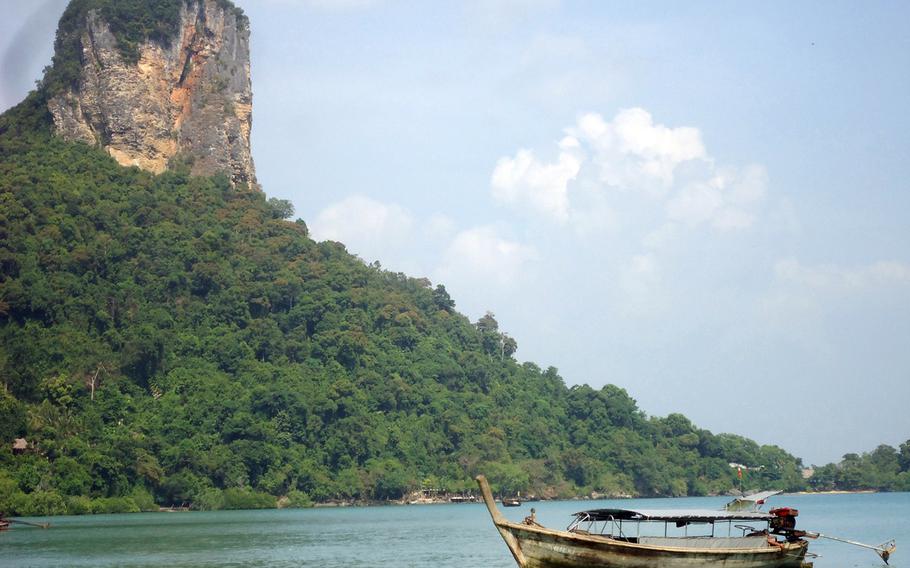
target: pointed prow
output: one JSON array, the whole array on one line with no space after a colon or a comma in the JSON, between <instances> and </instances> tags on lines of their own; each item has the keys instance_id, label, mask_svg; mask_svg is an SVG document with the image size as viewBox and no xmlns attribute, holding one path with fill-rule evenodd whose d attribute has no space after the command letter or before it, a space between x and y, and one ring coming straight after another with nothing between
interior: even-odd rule
<instances>
[{"instance_id":1,"label":"pointed prow","mask_svg":"<svg viewBox=\"0 0 910 568\"><path fill-rule=\"evenodd\" d=\"M505 526L510 523L502 514L497 507L488 482L483 474L474 477L482 493L483 500L498 531L507 545L514 558L520 567L526 566L527 562L522 552L517 539Z\"/></svg>"}]
</instances>

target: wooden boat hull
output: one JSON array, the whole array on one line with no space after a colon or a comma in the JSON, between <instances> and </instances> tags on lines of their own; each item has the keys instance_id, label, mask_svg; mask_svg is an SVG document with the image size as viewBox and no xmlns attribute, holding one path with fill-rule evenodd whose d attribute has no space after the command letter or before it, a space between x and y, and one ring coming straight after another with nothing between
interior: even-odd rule
<instances>
[{"instance_id":1,"label":"wooden boat hull","mask_svg":"<svg viewBox=\"0 0 910 568\"><path fill-rule=\"evenodd\" d=\"M509 523L496 524L507 543L512 539L517 546L516 559L522 568L655 568L681 568L710 566L728 568L800 568L807 550L807 542L785 543L783 548L731 549L698 549L663 547L627 543L590 535L578 535L571 533Z\"/></svg>"}]
</instances>

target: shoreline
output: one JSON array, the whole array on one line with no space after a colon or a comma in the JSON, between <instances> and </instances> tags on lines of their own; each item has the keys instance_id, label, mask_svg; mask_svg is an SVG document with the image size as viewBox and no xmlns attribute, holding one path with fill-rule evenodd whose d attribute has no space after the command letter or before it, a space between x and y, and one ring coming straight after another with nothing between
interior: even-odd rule
<instances>
[{"instance_id":1,"label":"shoreline","mask_svg":"<svg viewBox=\"0 0 910 568\"><path fill-rule=\"evenodd\" d=\"M813 491L801 491L790 494L799 495L832 495L855 494L870 494L881 493L881 491L872 489L865 489L861 490L835 490Z\"/></svg>"},{"instance_id":2,"label":"shoreline","mask_svg":"<svg viewBox=\"0 0 910 568\"><path fill-rule=\"evenodd\" d=\"M218 511L292 509L358 508L371 507L399 507L406 506L482 504L481 500L477 498L472 499L468 496L462 500L453 501L445 498L425 498L406 500L361 500L317 502L308 507L267 507L251 509L217 509ZM884 491L869 489L853 490L800 491L785 493L785 495L841 495L891 493ZM170 507L160 506L156 509L152 509L110 514L154 513L163 514L205 512L185 505ZM538 502L555 501L584 501L595 500L588 496L578 496L574 497L552 498L535 497L521 500L522 505ZM102 513L69 513L61 515L13 515L9 517L34 518L48 518L58 516L89 516ZM605 496L601 499L630 499L626 496L617 497ZM631 497L632 499L639 498L662 498L673 499L670 497ZM717 497L721 495L714 495L710 497Z\"/></svg>"}]
</instances>

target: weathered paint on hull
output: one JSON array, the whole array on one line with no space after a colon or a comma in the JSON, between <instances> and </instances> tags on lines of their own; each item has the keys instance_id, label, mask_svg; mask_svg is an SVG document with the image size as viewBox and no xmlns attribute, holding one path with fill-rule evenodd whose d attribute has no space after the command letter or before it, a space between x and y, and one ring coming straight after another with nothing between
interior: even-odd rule
<instances>
[{"instance_id":1,"label":"weathered paint on hull","mask_svg":"<svg viewBox=\"0 0 910 568\"><path fill-rule=\"evenodd\" d=\"M515 538L524 561L522 568L688 568L694 567L737 568L799 568L808 548L805 542L792 543L779 550L775 548L748 550L697 550L637 545L582 536L569 533L507 523L497 528L508 532Z\"/></svg>"}]
</instances>

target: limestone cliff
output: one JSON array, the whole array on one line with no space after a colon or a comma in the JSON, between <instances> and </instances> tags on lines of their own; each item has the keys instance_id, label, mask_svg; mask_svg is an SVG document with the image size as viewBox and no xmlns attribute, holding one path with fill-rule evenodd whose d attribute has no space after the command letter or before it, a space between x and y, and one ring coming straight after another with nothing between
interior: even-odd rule
<instances>
[{"instance_id":1,"label":"limestone cliff","mask_svg":"<svg viewBox=\"0 0 910 568\"><path fill-rule=\"evenodd\" d=\"M57 134L67 139L102 145L121 165L132 165L157 173L164 171L175 157L192 163L191 170L195 175L228 174L234 183L257 187L250 147L252 99L249 57L249 30L245 17L224 0L188 0L174 5L176 27L165 40L145 38L137 44L137 61L130 61L102 9L87 9L70 34L74 37L72 60L78 59L79 69L69 84L51 96L48 104Z\"/></svg>"}]
</instances>

